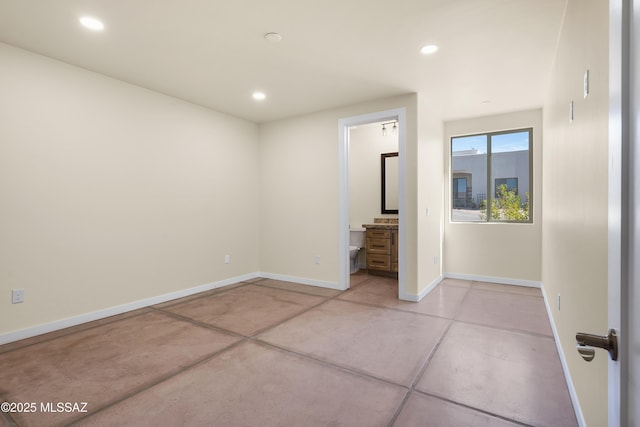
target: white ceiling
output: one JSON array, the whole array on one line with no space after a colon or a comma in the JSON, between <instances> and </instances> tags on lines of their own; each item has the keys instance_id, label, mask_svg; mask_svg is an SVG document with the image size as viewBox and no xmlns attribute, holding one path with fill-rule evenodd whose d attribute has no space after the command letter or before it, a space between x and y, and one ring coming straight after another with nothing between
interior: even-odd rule
<instances>
[{"instance_id":1,"label":"white ceiling","mask_svg":"<svg viewBox=\"0 0 640 427\"><path fill-rule=\"evenodd\" d=\"M204 106L259 123L398 94L419 92L436 105L444 120L532 108L542 105L554 56L566 0L339 0L0 0L0 41ZM102 33L93 33L80 26L77 19L83 15L91 15L103 20L106 28ZM420 56L419 49L430 42L439 45L441 49L433 56ZM284 39L275 45L263 39L266 32L279 32ZM256 102L251 97L252 91L260 89L268 95L266 101Z\"/></svg>"}]
</instances>

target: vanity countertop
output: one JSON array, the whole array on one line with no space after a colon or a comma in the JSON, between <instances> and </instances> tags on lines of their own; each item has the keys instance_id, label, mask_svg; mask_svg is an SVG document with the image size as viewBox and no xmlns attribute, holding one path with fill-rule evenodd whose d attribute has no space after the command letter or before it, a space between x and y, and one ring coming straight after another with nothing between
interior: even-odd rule
<instances>
[{"instance_id":1,"label":"vanity countertop","mask_svg":"<svg viewBox=\"0 0 640 427\"><path fill-rule=\"evenodd\" d=\"M374 222L369 224L362 224L363 229L364 228L387 229L398 229L398 218L374 218Z\"/></svg>"},{"instance_id":2,"label":"vanity countertop","mask_svg":"<svg viewBox=\"0 0 640 427\"><path fill-rule=\"evenodd\" d=\"M398 229L398 224L396 223L375 223L371 224L363 224L362 226L363 228L380 229Z\"/></svg>"}]
</instances>

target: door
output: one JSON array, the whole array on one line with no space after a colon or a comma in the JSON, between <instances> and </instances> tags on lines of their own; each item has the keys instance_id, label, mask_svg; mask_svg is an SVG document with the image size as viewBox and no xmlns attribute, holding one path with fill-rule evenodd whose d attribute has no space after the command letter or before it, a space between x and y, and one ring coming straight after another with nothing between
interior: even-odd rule
<instances>
[{"instance_id":1,"label":"door","mask_svg":"<svg viewBox=\"0 0 640 427\"><path fill-rule=\"evenodd\" d=\"M609 207L608 270L608 313L609 333L605 336L577 334L578 351L587 361L598 347L606 348L610 354L608 365L608 426L630 426L640 425L640 391L634 385L640 384L640 317L637 309L640 305L640 262L637 257L640 252L640 175L638 171L640 160L638 115L640 111L640 87L638 76L640 72L640 53L638 33L640 28L640 0L610 0L610 55L609 162Z\"/></svg>"},{"instance_id":2,"label":"door","mask_svg":"<svg viewBox=\"0 0 640 427\"><path fill-rule=\"evenodd\" d=\"M596 348L603 348L609 351L608 374L608 425L615 426L640 425L640 409L638 391L628 385L640 384L640 342L636 326L640 318L632 307L640 307L640 288L637 283L640 271L640 264L636 259L640 249L640 216L637 209L640 199L640 175L637 170L640 160L637 145L639 134L637 115L640 110L640 90L638 83L640 56L637 33L640 20L640 0L610 0L609 68L610 90L609 123L609 190L608 283L608 316L609 332L604 336L577 333L576 337L578 350L585 360L592 358Z\"/></svg>"}]
</instances>

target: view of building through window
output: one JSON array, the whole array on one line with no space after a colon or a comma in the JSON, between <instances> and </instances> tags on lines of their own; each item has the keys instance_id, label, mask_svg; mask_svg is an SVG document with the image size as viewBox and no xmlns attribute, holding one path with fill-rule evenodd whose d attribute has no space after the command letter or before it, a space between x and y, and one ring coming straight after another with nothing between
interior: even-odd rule
<instances>
[{"instance_id":1,"label":"view of building through window","mask_svg":"<svg viewBox=\"0 0 640 427\"><path fill-rule=\"evenodd\" d=\"M519 130L458 137L451 138L451 163L452 167L451 196L452 220L466 222L505 221L510 222L532 222L532 205L530 196L531 166L532 129Z\"/></svg>"}]
</instances>

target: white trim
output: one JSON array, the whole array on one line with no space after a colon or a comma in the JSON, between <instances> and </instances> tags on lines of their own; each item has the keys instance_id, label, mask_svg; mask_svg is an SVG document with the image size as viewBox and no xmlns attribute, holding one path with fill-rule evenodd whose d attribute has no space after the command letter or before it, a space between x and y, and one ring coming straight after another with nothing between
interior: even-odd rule
<instances>
[{"instance_id":1,"label":"white trim","mask_svg":"<svg viewBox=\"0 0 640 427\"><path fill-rule=\"evenodd\" d=\"M626 332L621 343L621 365L618 373L621 377L621 421L629 423L640 423L640 386L640 315L638 311L640 304L640 267L637 262L640 251L640 217L638 208L640 204L640 103L640 0L632 0L630 8L632 12L629 33L629 54L630 62L628 66L629 90L627 94L629 101L628 122L626 127L628 131L627 142L630 154L628 162L628 171L625 175L628 182L625 194L629 201L626 207L628 225L624 231L628 237L628 243L624 255L626 262L625 280L621 285L626 302L621 307Z\"/></svg>"},{"instance_id":2,"label":"white trim","mask_svg":"<svg viewBox=\"0 0 640 427\"><path fill-rule=\"evenodd\" d=\"M100 310L46 323L7 333L0 335L0 345L59 330L124 313L188 296L240 282L250 280L261 276L257 273L250 273L244 275L226 279L219 281L165 294L144 299Z\"/></svg>"},{"instance_id":3,"label":"white trim","mask_svg":"<svg viewBox=\"0 0 640 427\"><path fill-rule=\"evenodd\" d=\"M406 242L406 130L407 126L406 113L405 107L338 119L339 143L338 142L339 178L338 188L339 210L338 238L339 274L338 290L345 290L349 288L349 254L348 250L349 234L349 135L348 127L391 120L398 120L399 196L399 242ZM406 294L406 243L399 245L398 292L399 297Z\"/></svg>"},{"instance_id":4,"label":"white trim","mask_svg":"<svg viewBox=\"0 0 640 427\"><path fill-rule=\"evenodd\" d=\"M256 275L262 278L278 280L296 283L296 284L300 284L324 288L339 290L345 290L341 288L339 283L303 278L294 276L271 273L264 272L260 272Z\"/></svg>"},{"instance_id":5,"label":"white trim","mask_svg":"<svg viewBox=\"0 0 640 427\"><path fill-rule=\"evenodd\" d=\"M608 215L608 296L607 307L608 327L617 330L619 343L619 361L608 360L608 426L623 426L633 424L633 409L637 407L637 403L633 401L633 389L629 386L633 381L629 374L630 362L629 344L630 332L629 314L633 312L627 304L632 302L629 292L632 285L629 275L635 266L630 252L633 233L631 220L635 217L634 206L629 204L633 199L632 174L634 152L631 148L635 75L632 71L635 57L632 50L635 45L633 34L633 17L639 13L634 8L637 4L637 0L609 0L609 96Z\"/></svg>"},{"instance_id":6,"label":"white trim","mask_svg":"<svg viewBox=\"0 0 640 427\"><path fill-rule=\"evenodd\" d=\"M580 427L586 427L586 422L582 411L574 384L571 377L570 372L563 349L561 345L560 338L552 315L551 308L546 296L546 293L542 285L542 293L545 306L553 334L554 340L560 359L563 371L577 421Z\"/></svg>"},{"instance_id":7,"label":"white trim","mask_svg":"<svg viewBox=\"0 0 640 427\"><path fill-rule=\"evenodd\" d=\"M439 276L421 292L418 295L408 294L405 292L399 293L399 299L405 301L415 302L419 302L434 289L435 289L438 284L443 280L443 276Z\"/></svg>"},{"instance_id":8,"label":"white trim","mask_svg":"<svg viewBox=\"0 0 640 427\"><path fill-rule=\"evenodd\" d=\"M407 210L406 195L406 166L407 162L406 157L406 131L407 127L406 112L405 107L397 110L397 114L399 126L398 144L399 160L399 216L398 245L398 279L399 285L398 292L398 296L406 294L407 258L407 227L406 214Z\"/></svg>"},{"instance_id":9,"label":"white trim","mask_svg":"<svg viewBox=\"0 0 640 427\"><path fill-rule=\"evenodd\" d=\"M349 133L348 128L352 125L349 119L339 119L339 141L338 145L339 149L338 157L339 165L338 188L339 214L338 235L339 233L338 246L338 263L339 271L338 282L341 290L347 290L350 286L350 279L349 275L350 271L349 265L350 257L348 249L349 244L349 235L348 231L350 227L349 218L349 158L348 154L349 140Z\"/></svg>"},{"instance_id":10,"label":"white trim","mask_svg":"<svg viewBox=\"0 0 640 427\"><path fill-rule=\"evenodd\" d=\"M537 288L541 288L543 284L539 281L532 281L528 280L498 277L475 275L466 274L450 273L444 273L443 277L447 278L465 280L486 282L493 283L519 286Z\"/></svg>"}]
</instances>

